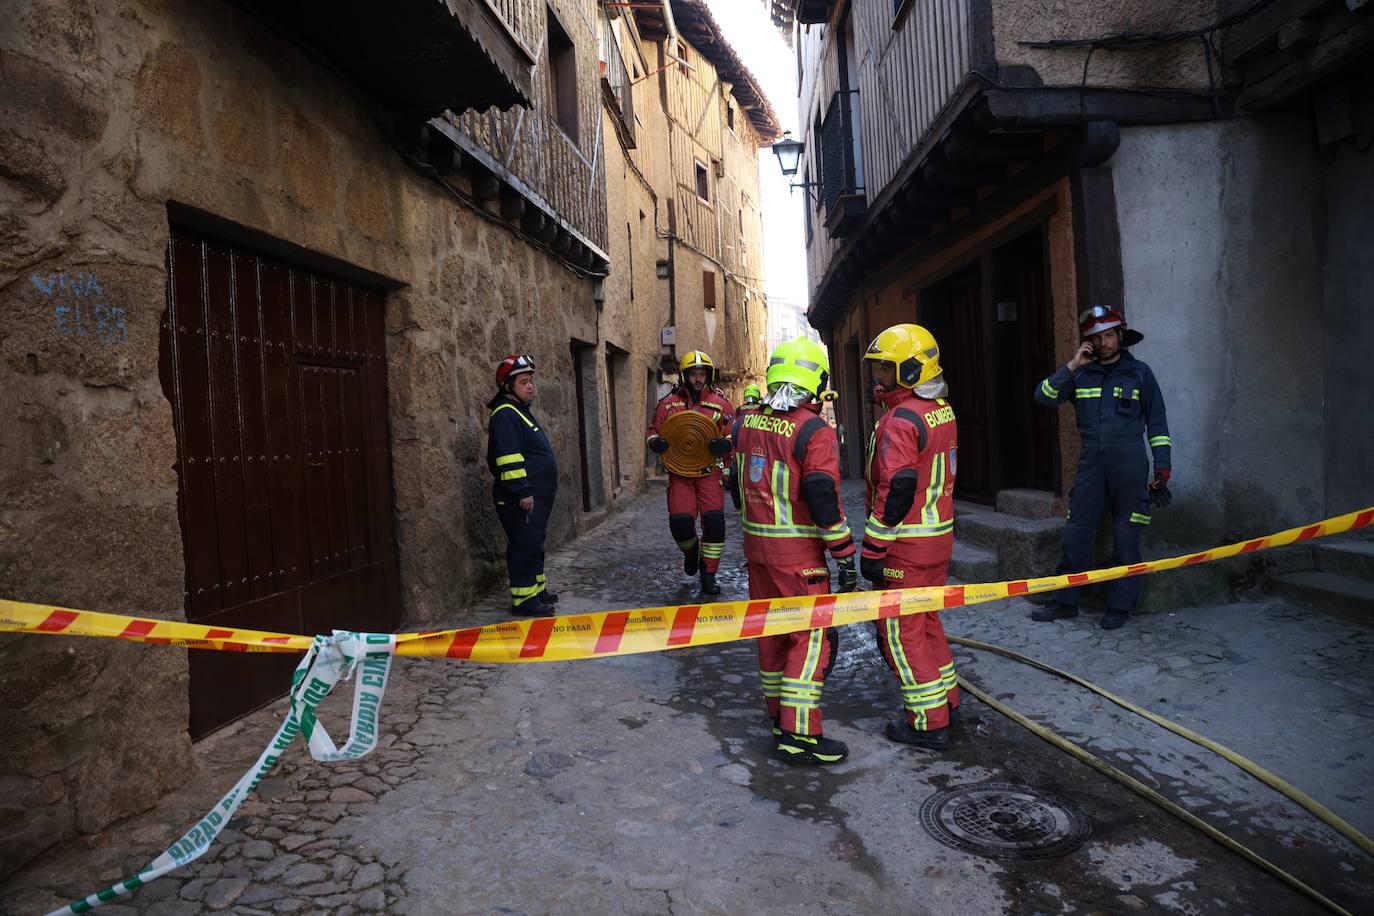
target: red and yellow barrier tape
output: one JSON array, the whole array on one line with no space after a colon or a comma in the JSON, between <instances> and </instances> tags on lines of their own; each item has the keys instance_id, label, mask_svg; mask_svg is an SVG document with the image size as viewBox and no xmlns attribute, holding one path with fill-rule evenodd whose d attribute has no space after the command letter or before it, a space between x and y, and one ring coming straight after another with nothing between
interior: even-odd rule
<instances>
[{"instance_id":1,"label":"red and yellow barrier tape","mask_svg":"<svg viewBox=\"0 0 1374 916\"><path fill-rule=\"evenodd\" d=\"M1076 574L991 583L633 609L500 622L479 627L396 635L396 655L442 657L496 663L555 661L617 656L726 642L978 604L1012 597L1191 566L1359 529L1374 523L1374 507L1247 541L1182 556ZM312 644L312 636L224 628L71 609L0 599L0 632L39 633L102 637L203 649L254 652L305 652Z\"/></svg>"}]
</instances>

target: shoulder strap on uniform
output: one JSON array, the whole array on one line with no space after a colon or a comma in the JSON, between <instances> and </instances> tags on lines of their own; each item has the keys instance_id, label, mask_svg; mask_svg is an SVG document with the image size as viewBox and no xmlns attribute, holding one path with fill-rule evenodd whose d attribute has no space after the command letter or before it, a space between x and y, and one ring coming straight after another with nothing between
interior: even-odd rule
<instances>
[{"instance_id":1,"label":"shoulder strap on uniform","mask_svg":"<svg viewBox=\"0 0 1374 916\"><path fill-rule=\"evenodd\" d=\"M514 411L527 426L532 429L536 428L536 424L518 408L513 404L508 402L497 405L491 412L491 417L494 418L500 410L507 409Z\"/></svg>"},{"instance_id":2,"label":"shoulder strap on uniform","mask_svg":"<svg viewBox=\"0 0 1374 916\"><path fill-rule=\"evenodd\" d=\"M811 438L823 427L829 426L824 418L819 415L815 415L803 422L794 439L793 452L794 458L800 463L803 459Z\"/></svg>"},{"instance_id":3,"label":"shoulder strap on uniform","mask_svg":"<svg viewBox=\"0 0 1374 916\"><path fill-rule=\"evenodd\" d=\"M925 424L918 413L905 406L899 406L893 412L896 417L906 420L915 426L918 434L918 450L925 450L927 442L927 429Z\"/></svg>"}]
</instances>

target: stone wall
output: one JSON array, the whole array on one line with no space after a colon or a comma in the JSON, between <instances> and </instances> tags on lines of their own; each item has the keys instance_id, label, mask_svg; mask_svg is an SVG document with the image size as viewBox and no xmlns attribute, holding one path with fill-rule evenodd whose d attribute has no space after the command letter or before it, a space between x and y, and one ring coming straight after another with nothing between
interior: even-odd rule
<instances>
[{"instance_id":1,"label":"stone wall","mask_svg":"<svg viewBox=\"0 0 1374 916\"><path fill-rule=\"evenodd\" d=\"M1147 337L1133 352L1155 368L1167 403L1173 450L1173 505L1159 514L1153 533L1177 544L1217 543L1304 523L1325 513L1323 401L1329 397L1321 370L1324 338L1322 308L1324 227L1317 217L1321 195L1320 166L1311 152L1310 125L1305 118L1271 116L1202 125L1122 129L1122 144L1110 164L1116 186L1127 316Z\"/></svg>"},{"instance_id":2,"label":"stone wall","mask_svg":"<svg viewBox=\"0 0 1374 916\"><path fill-rule=\"evenodd\" d=\"M1083 48L1059 49L1028 48L1022 43L1095 38L1127 32L1173 32L1210 25L1221 17L1217 0L1099 0L1069 3L1046 0L991 0L996 61L1001 65L1027 65L1033 67L1047 86L1087 86L1205 90L1222 80L1218 61L1211 60L1211 77L1201 41L1174 42L1156 47L1127 50L1098 49L1091 52Z\"/></svg>"}]
</instances>

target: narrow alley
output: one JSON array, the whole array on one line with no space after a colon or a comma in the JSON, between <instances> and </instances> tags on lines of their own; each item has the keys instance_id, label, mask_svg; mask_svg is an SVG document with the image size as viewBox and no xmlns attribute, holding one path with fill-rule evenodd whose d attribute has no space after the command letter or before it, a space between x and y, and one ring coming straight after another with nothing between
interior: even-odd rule
<instances>
[{"instance_id":1,"label":"narrow alley","mask_svg":"<svg viewBox=\"0 0 1374 916\"><path fill-rule=\"evenodd\" d=\"M319 765L296 743L204 858L101 910L106 913L521 913L1206 912L1313 913L1315 904L1190 828L970 698L952 751L940 756L887 742L880 731L899 700L866 626L843 631L840 659L825 689L826 732L850 743L851 759L831 769L790 768L771 758L751 642L589 662L500 666L399 658L382 713L383 749L355 764ZM948 631L1018 649L1075 672L1234 748L1285 777L1366 831L1374 830L1374 765L1365 752L1374 734L1374 632L1269 600L1145 615L1117 634L1098 630L1091 615L1046 626L1026 622L1029 605L1016 600L946 614ZM1225 762L1076 688L1006 659L956 648L959 672L995 696L1150 784L1355 912L1374 896L1366 856L1305 812ZM204 812L252 761L284 713L280 701L204 741L202 774L149 812L47 854L0 886L0 912L43 912L135 872ZM664 520L662 488L655 487L604 524L550 557L549 575L567 613L690 601L696 582L683 577ZM1041 858L988 858L939 844L922 823L922 805L937 792L987 784L1014 784L1066 803L1062 854ZM727 599L746 593L733 514L721 579ZM347 725L348 690L327 700L324 720L337 734ZM502 620L506 595L497 591L464 623Z\"/></svg>"}]
</instances>

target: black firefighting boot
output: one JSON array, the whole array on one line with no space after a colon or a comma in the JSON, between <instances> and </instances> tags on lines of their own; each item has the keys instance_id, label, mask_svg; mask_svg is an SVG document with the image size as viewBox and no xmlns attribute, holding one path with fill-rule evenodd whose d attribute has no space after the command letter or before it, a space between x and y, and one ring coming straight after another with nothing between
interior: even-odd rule
<instances>
[{"instance_id":1,"label":"black firefighting boot","mask_svg":"<svg viewBox=\"0 0 1374 916\"><path fill-rule=\"evenodd\" d=\"M1118 609L1108 608L1105 612L1099 624L1100 628L1106 630L1112 630L1122 627L1129 618L1129 613Z\"/></svg>"},{"instance_id":2,"label":"black firefighting boot","mask_svg":"<svg viewBox=\"0 0 1374 916\"><path fill-rule=\"evenodd\" d=\"M535 617L548 616L551 612L551 607L543 602L539 596L535 596L517 605L512 608L512 613L518 616Z\"/></svg>"},{"instance_id":3,"label":"black firefighting boot","mask_svg":"<svg viewBox=\"0 0 1374 916\"><path fill-rule=\"evenodd\" d=\"M846 759L849 752L847 745L843 742L818 735L814 736L804 736L782 731L775 744L775 755L786 763L800 765L828 765L838 763Z\"/></svg>"},{"instance_id":4,"label":"black firefighting boot","mask_svg":"<svg viewBox=\"0 0 1374 916\"><path fill-rule=\"evenodd\" d=\"M780 738L782 734L782 730L780 728L780 723L779 719L775 717L771 717L771 733L774 739Z\"/></svg>"},{"instance_id":5,"label":"black firefighting boot","mask_svg":"<svg viewBox=\"0 0 1374 916\"><path fill-rule=\"evenodd\" d=\"M683 567L685 575L696 575L698 571L699 567L700 541L689 551L684 552L684 562Z\"/></svg>"},{"instance_id":6,"label":"black firefighting boot","mask_svg":"<svg viewBox=\"0 0 1374 916\"><path fill-rule=\"evenodd\" d=\"M950 744L950 739L947 727L943 728L925 731L915 729L903 719L888 722L885 729L885 736L890 740L932 750L943 750L948 748Z\"/></svg>"},{"instance_id":7,"label":"black firefighting boot","mask_svg":"<svg viewBox=\"0 0 1374 916\"><path fill-rule=\"evenodd\" d=\"M704 596L712 596L721 594L721 590L716 581L715 573L709 572L703 569L700 574L700 593Z\"/></svg>"},{"instance_id":8,"label":"black firefighting boot","mask_svg":"<svg viewBox=\"0 0 1374 916\"><path fill-rule=\"evenodd\" d=\"M548 605L556 604L558 602L559 598L558 594L546 590L541 592L537 596L538 598L543 604Z\"/></svg>"},{"instance_id":9,"label":"black firefighting boot","mask_svg":"<svg viewBox=\"0 0 1374 916\"><path fill-rule=\"evenodd\" d=\"M1034 611L1030 615L1031 620L1039 622L1047 622L1059 619L1069 619L1078 616L1079 611L1077 605L1066 605L1055 603L1051 603Z\"/></svg>"}]
</instances>

